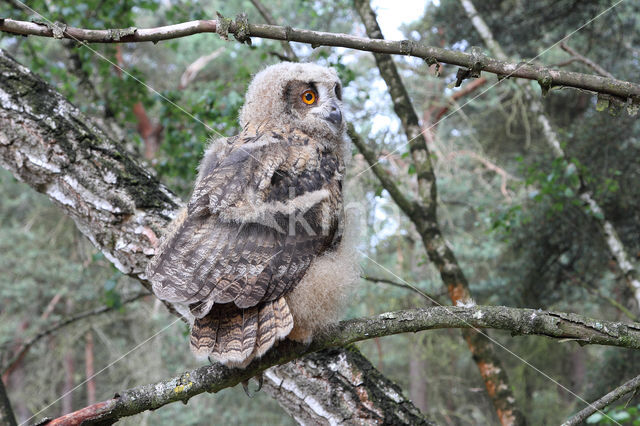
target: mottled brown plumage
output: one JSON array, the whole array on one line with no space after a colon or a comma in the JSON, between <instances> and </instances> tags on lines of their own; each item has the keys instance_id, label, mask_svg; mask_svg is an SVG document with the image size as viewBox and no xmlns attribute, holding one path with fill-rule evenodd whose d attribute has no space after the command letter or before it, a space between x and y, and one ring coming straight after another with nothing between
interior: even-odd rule
<instances>
[{"instance_id":1,"label":"mottled brown plumage","mask_svg":"<svg viewBox=\"0 0 640 426\"><path fill-rule=\"evenodd\" d=\"M266 69L256 76L250 86L240 119L243 130L239 135L213 142L205 154L191 198L185 210L177 217L148 267L147 272L156 296L173 303L192 319L191 346L197 355L208 356L221 362L241 366L262 355L278 341L292 333L301 340L309 340L318 325L305 319L314 309L304 297L294 303L299 312L291 312L293 290L303 281L306 290L296 292L313 299L313 287L324 284L304 279L310 267L324 265L335 268L338 264L335 257L341 245L343 226L342 183L348 149L341 112L340 83L334 71L317 65L283 63Z\"/></svg>"}]
</instances>

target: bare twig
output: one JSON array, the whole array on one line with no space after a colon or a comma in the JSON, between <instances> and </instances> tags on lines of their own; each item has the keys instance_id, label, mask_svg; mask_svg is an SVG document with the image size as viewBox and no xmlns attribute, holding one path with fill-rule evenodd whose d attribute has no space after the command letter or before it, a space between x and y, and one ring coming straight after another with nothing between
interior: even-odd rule
<instances>
[{"instance_id":1,"label":"bare twig","mask_svg":"<svg viewBox=\"0 0 640 426\"><path fill-rule=\"evenodd\" d=\"M637 376L592 403L562 424L562 426L572 426L580 424L590 416L599 410L601 410L614 402L623 396L639 389L640 387L640 376Z\"/></svg>"},{"instance_id":2,"label":"bare twig","mask_svg":"<svg viewBox=\"0 0 640 426\"><path fill-rule=\"evenodd\" d=\"M207 55L202 56L197 59L187 67L181 76L180 79L179 89L183 89L187 87L197 76L202 69L211 61L221 55L225 51L224 47L220 47L211 53Z\"/></svg>"},{"instance_id":3,"label":"bare twig","mask_svg":"<svg viewBox=\"0 0 640 426\"><path fill-rule=\"evenodd\" d=\"M22 358L31 347L41 339L53 333L62 328L72 324L80 320L93 316L99 315L113 310L119 308L116 306L105 306L107 305L77 314L63 320L40 332L25 342L16 349L12 358L7 361L0 371L4 372L10 369L15 362ZM150 295L148 292L143 292L122 300L121 305L130 303Z\"/></svg>"},{"instance_id":4,"label":"bare twig","mask_svg":"<svg viewBox=\"0 0 640 426\"><path fill-rule=\"evenodd\" d=\"M409 40L392 41L364 38L344 34L314 31L283 26L256 24L249 24L248 29L251 37L306 43L315 46L334 46L378 53L414 56L429 61L436 61L504 76L540 81L545 81L545 86L560 86L571 87L624 98L640 97L640 84L586 74L561 70L555 70L525 62L513 63L484 56L480 57L476 55L426 45ZM54 24L48 25L10 19L0 19L0 31L14 34L64 38L93 43L155 42L183 37L201 33L215 33L217 28L217 20L200 20L147 29L128 28L122 29L93 30ZM231 22L228 31L234 34L244 27L239 23Z\"/></svg>"},{"instance_id":5,"label":"bare twig","mask_svg":"<svg viewBox=\"0 0 640 426\"><path fill-rule=\"evenodd\" d=\"M436 126L454 104L461 98L473 92L479 88L487 83L487 79L483 77L480 77L468 83L464 87L457 91L446 101L446 105L441 108L435 115L433 121Z\"/></svg>"},{"instance_id":6,"label":"bare twig","mask_svg":"<svg viewBox=\"0 0 640 426\"><path fill-rule=\"evenodd\" d=\"M385 313L377 316L343 321L327 329L308 346L287 340L282 342L262 358L254 361L243 370L227 368L219 364L203 367L184 373L177 377L119 392L113 399L96 404L47 423L49 426L66 424L72 421L84 424L93 424L132 415L178 401L186 402L192 397L204 392L215 392L233 386L258 374L271 366L282 364L306 354L332 347L343 346L359 341L401 333L444 328L491 328L507 330L516 335L539 335L566 340L574 340L582 344L601 344L640 349L640 324L626 324L596 320L578 315L537 310L505 307L479 306L471 308L441 306Z\"/></svg>"},{"instance_id":7,"label":"bare twig","mask_svg":"<svg viewBox=\"0 0 640 426\"><path fill-rule=\"evenodd\" d=\"M432 295L417 288L409 285L386 278L363 275L361 278L365 280L370 282L387 284L396 287L405 289L413 292L423 297L432 303L436 303L440 304L440 295Z\"/></svg>"},{"instance_id":8,"label":"bare twig","mask_svg":"<svg viewBox=\"0 0 640 426\"><path fill-rule=\"evenodd\" d=\"M277 25L277 23L270 12L263 3L259 0L251 0L251 2L260 14L269 25ZM282 41L281 43L286 54L281 60L296 61L300 61L293 49L287 41ZM272 53L276 54L275 52Z\"/></svg>"},{"instance_id":9,"label":"bare twig","mask_svg":"<svg viewBox=\"0 0 640 426\"><path fill-rule=\"evenodd\" d=\"M469 150L458 150L448 154L447 159L448 160L452 159L459 155L465 155L470 157L476 160L481 163L489 170L493 171L501 177L501 183L500 190L502 194L507 200L511 201L512 197L507 188L507 183L509 179L515 180L516 178L505 170L481 155Z\"/></svg>"},{"instance_id":10,"label":"bare twig","mask_svg":"<svg viewBox=\"0 0 640 426\"><path fill-rule=\"evenodd\" d=\"M583 63L588 66L595 71L600 75L604 77L611 78L615 78L614 76L599 65L593 61L586 57L580 54L575 50L569 46L565 42L561 42L560 45L561 48L572 56L576 60Z\"/></svg>"}]
</instances>

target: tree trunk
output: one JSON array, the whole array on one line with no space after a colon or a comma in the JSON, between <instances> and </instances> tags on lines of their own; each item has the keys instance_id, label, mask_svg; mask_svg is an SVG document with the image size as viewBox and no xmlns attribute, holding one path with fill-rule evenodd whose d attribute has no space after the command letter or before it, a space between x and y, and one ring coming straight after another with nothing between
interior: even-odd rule
<instances>
[{"instance_id":1,"label":"tree trunk","mask_svg":"<svg viewBox=\"0 0 640 426\"><path fill-rule=\"evenodd\" d=\"M452 303L471 301L471 295L466 277L460 266L454 253L444 238L438 224L437 215L437 186L430 153L416 113L393 60L389 55L373 53L381 76L385 80L393 102L394 109L401 121L404 128L418 181L418 196L419 202L404 211L416 226L430 259L438 269L443 282L447 287ZM504 367L487 335L476 330L463 330L463 336L466 341L485 384L489 396L503 425L521 425L526 423L524 415L518 408ZM384 39L376 18L368 0L355 0L355 6L366 29L367 35L373 39Z\"/></svg>"},{"instance_id":2,"label":"tree trunk","mask_svg":"<svg viewBox=\"0 0 640 426\"><path fill-rule=\"evenodd\" d=\"M410 340L411 342L411 346L409 364L409 394L412 401L417 408L423 411L427 411L428 407L427 376L426 378L425 365L426 361L423 356L421 349L420 340L417 335L412 335Z\"/></svg>"},{"instance_id":3,"label":"tree trunk","mask_svg":"<svg viewBox=\"0 0 640 426\"><path fill-rule=\"evenodd\" d=\"M266 370L263 374L265 390L279 401L280 405L300 424L326 425L333 424L402 424L413 425L432 424L424 419L418 409L402 395L402 390L376 370L367 359L363 357L357 349L351 347L347 349L331 349L318 352L279 367Z\"/></svg>"}]
</instances>

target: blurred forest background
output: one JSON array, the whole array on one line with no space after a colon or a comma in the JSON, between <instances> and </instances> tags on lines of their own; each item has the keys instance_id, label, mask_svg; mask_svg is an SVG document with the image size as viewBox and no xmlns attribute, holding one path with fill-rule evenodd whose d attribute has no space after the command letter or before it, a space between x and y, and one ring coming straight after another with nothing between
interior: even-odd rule
<instances>
[{"instance_id":1,"label":"blurred forest background","mask_svg":"<svg viewBox=\"0 0 640 426\"><path fill-rule=\"evenodd\" d=\"M639 309L590 215L576 195L581 183L573 171L579 170L607 218L614 224L635 266L640 257L640 122L624 112L598 111L594 95L571 89L553 90L543 98L537 83L530 81L560 137L572 167L553 157L525 97L513 81L485 75L489 82L458 102L428 136L438 183L440 224L467 275L476 303L576 312L596 318L625 321L638 320ZM77 386L175 319L151 296L135 299L144 288L118 272L45 197L0 170L0 344L3 376L19 422L27 419L71 389L77 388L36 417L55 416L113 396L117 390L166 378L198 365L188 350L186 326L181 323L171 327L87 383ZM184 198L189 196L197 164L210 135L205 127L97 55L71 41L0 34L0 46L55 87L156 170L158 177ZM91 45L95 50L226 136L238 132L237 117L250 76L287 53L278 42L254 39L252 47L224 41L209 33L156 44ZM440 330L370 340L357 345L384 374L398 383L426 416L442 424L493 424L498 421L478 371L458 330ZM376 152L389 155L383 162L403 189L414 193L416 171L409 166L407 142L371 54L335 48L291 44L300 59L337 68L343 82L348 118ZM534 58L537 63L588 73L595 72L557 47L546 49L612 4L606 0L475 1L477 9L512 62ZM369 170L352 180L350 198L366 205L368 229L361 248L370 258L446 305L440 275L429 262L419 236ZM250 1L132 0L32 0L29 6L53 21L86 28L150 27L215 17L216 10L229 17L245 11L253 24L266 22ZM638 373L640 354L629 349L593 347L491 331L489 335L585 399L592 400ZM571 36L566 42L619 79L640 82L640 4L627 0ZM249 400L240 389L229 389L214 395L195 396L186 407L179 403L123 420L121 424L291 424L295 423L263 392ZM421 11L399 28L382 28L390 39L402 32L406 38L431 45L466 51L484 44L457 0L426 1ZM531 424L555 424L585 405L507 352L500 352L519 404ZM350 1L273 0L265 3L278 25L364 36L364 28ZM362 280L348 312L349 318L432 304L365 257ZM437 78L433 67L418 59L395 56L395 60L424 126L433 124L434 115L458 89L452 89L457 67L443 65ZM18 358L19 345L48 326L73 315L105 306L110 312L85 318L42 339ZM18 1L0 1L0 16L23 20L34 18ZM381 22L406 2L374 1ZM354 147L351 177L368 168ZM182 74L199 59L206 64L190 79ZM635 396L625 411L632 414L640 400Z\"/></svg>"}]
</instances>

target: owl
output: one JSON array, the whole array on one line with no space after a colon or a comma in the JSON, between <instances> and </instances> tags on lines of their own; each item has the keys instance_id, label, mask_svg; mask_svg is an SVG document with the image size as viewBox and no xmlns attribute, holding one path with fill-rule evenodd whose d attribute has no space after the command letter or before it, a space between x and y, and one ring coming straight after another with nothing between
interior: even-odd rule
<instances>
[{"instance_id":1,"label":"owl","mask_svg":"<svg viewBox=\"0 0 640 426\"><path fill-rule=\"evenodd\" d=\"M249 85L239 119L242 130L238 135L213 141L205 152L190 200L173 222L147 268L147 274L157 297L170 302L191 321L190 345L194 354L236 367L243 367L285 338L308 343L316 332L336 319L349 288L358 277L354 232L345 229L343 194L345 167L351 151L346 135L341 103L341 84L335 70L314 64L280 63L258 73Z\"/></svg>"}]
</instances>

